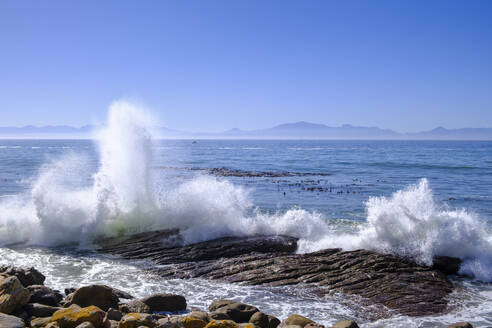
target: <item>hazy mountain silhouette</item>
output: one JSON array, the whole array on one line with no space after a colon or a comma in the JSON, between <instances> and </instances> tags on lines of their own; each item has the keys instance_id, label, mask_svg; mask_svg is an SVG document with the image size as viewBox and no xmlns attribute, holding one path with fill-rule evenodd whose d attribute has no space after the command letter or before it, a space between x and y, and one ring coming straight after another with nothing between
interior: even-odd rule
<instances>
[{"instance_id":1,"label":"hazy mountain silhouette","mask_svg":"<svg viewBox=\"0 0 492 328\"><path fill-rule=\"evenodd\" d=\"M354 126L347 124L337 127L331 127L326 125L301 121L301 122L281 124L268 129L244 130L236 128L217 133L191 132L176 130L165 127L153 127L154 133L159 137L182 138L249 138L258 139L262 138L281 139L413 139L452 140L492 140L492 128L472 128L450 129L440 127L427 131L411 133L400 133L392 130L375 127ZM57 126L35 126L30 125L22 127L0 127L0 137L45 138L90 138L95 130L102 126L88 125L80 127L75 127L63 125Z\"/></svg>"}]
</instances>

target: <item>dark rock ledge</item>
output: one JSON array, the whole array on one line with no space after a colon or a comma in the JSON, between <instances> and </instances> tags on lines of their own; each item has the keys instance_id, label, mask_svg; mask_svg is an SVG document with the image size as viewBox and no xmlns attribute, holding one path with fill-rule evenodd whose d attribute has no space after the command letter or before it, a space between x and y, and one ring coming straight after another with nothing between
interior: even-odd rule
<instances>
[{"instance_id":1,"label":"dark rock ledge","mask_svg":"<svg viewBox=\"0 0 492 328\"><path fill-rule=\"evenodd\" d=\"M184 246L167 241L177 239L177 231L158 231L99 241L100 252L118 255L128 259L147 259L158 265L167 265L152 270L163 277L184 278L203 278L243 284L277 286L294 285L302 283L319 287L322 293L338 292L362 296L369 304L381 304L406 315L419 316L441 313L447 310L447 296L453 291L453 286L444 273L452 273L459 268L459 261L452 258L440 258L437 267L431 268L417 264L409 260L386 254L379 254L368 250L345 251L338 249L329 249L307 254L295 254L297 238L280 236L227 237Z\"/></svg>"}]
</instances>

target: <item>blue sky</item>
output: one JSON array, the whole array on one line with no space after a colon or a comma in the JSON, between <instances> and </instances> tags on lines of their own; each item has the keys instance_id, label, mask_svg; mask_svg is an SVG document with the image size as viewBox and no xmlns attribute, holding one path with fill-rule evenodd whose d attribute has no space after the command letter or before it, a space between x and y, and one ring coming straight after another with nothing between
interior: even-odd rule
<instances>
[{"instance_id":1,"label":"blue sky","mask_svg":"<svg viewBox=\"0 0 492 328\"><path fill-rule=\"evenodd\" d=\"M270 127L276 124L303 120L337 126L345 123L394 129L402 132L424 130L438 126L453 127L492 127L492 1L314 1L252 1L135 1L39 1L1 0L0 8L0 126L34 124L67 124L77 126L105 120L107 108L114 99L124 98L139 101L152 109L163 125L178 129L201 131L218 131L235 127L250 129Z\"/></svg>"}]
</instances>

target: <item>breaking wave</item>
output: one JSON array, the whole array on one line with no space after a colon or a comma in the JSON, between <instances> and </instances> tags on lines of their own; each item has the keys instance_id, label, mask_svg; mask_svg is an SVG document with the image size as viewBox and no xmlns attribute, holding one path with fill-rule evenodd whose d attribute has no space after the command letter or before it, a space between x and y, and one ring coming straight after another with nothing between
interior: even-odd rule
<instances>
[{"instance_id":1,"label":"breaking wave","mask_svg":"<svg viewBox=\"0 0 492 328\"><path fill-rule=\"evenodd\" d=\"M332 247L338 247L348 250L363 248L410 257L421 263L430 264L436 254L463 258L462 272L488 282L492 280L492 238L486 227L476 215L463 209L450 209L436 201L426 179L386 197L372 197L366 202L367 222L348 233L318 213L295 208L283 212L265 213L255 208L248 190L223 179L202 175L171 188L151 175L152 137L149 128L153 122L144 111L126 102L119 101L112 104L109 110L107 127L98 133L100 163L97 172L91 176L88 171L88 159L79 154L69 153L42 166L28 193L0 199L0 244L25 243L48 246L73 243L88 247L96 237L167 228L179 228L185 242L197 242L228 235L275 234L291 235L299 238L299 252L307 252Z\"/></svg>"}]
</instances>

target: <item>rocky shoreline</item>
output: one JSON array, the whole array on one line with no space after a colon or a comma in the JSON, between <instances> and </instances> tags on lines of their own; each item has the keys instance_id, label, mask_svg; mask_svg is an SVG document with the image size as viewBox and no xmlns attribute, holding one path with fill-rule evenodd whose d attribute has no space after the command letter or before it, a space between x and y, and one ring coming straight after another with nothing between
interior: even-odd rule
<instances>
[{"instance_id":1,"label":"rocky shoreline","mask_svg":"<svg viewBox=\"0 0 492 328\"><path fill-rule=\"evenodd\" d=\"M212 300L207 311L188 307L185 297L173 294L153 294L138 300L124 291L104 285L91 285L78 288L67 288L63 293L43 285L46 277L34 268L25 269L3 265L0 269L0 328L136 328L140 327L159 328L325 328L316 322L297 314L292 314L282 321L274 316L264 313L254 306L231 300ZM345 320L334 323L333 328L355 328L360 327L353 321ZM472 327L469 323L461 322L450 325L449 327Z\"/></svg>"}]
</instances>

